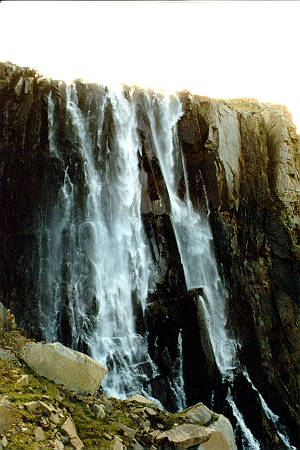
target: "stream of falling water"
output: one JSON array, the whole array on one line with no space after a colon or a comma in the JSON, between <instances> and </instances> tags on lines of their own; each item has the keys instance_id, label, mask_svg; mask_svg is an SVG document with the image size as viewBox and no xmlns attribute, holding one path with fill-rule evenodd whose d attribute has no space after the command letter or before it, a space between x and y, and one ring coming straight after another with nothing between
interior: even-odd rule
<instances>
[{"instance_id":1,"label":"stream of falling water","mask_svg":"<svg viewBox=\"0 0 300 450\"><path fill-rule=\"evenodd\" d=\"M95 151L95 140L91 135L90 124L93 119L92 104L89 96L88 112L84 115L79 106L76 87L73 83L66 90L66 125L74 140L83 170L80 182L74 182L68 160L57 143L57 133L54 115L55 104L51 94L48 99L49 142L50 154L64 165L64 182L58 194L57 202L43 226L40 235L39 311L41 327L46 340L51 341L58 339L59 320L67 312L71 329L69 333L74 347L78 345L79 339L84 338L93 357L110 368L103 385L109 395L123 398L140 391L151 397L148 380L158 375L158 370L148 354L147 335L136 332L135 309L143 315L149 287L155 284L155 273L144 233L140 209L141 197L138 164L139 141L137 133L135 103L121 91L107 90L97 102L97 148L102 151ZM198 289L198 309L204 317L216 364L224 380L233 382L233 370L238 363L236 356L236 342L229 336L226 328L225 293L218 271L213 249L213 240L206 214L195 211L190 199L185 159L181 152L176 130L178 121L183 113L180 101L176 96L144 94L144 100L149 119L154 146L168 192L171 206L171 219L183 267L187 290ZM178 375L171 386L179 409L186 407L182 363L182 336L178 335ZM245 448L259 449L259 444L245 424L242 414L238 410L229 389L227 399L245 439ZM104 118L107 108L111 111L112 134L105 141ZM183 174L185 187L185 199L178 196L178 185ZM278 419L265 404L266 415L275 423ZM265 403L260 395L263 408Z\"/></svg>"},{"instance_id":2,"label":"stream of falling water","mask_svg":"<svg viewBox=\"0 0 300 450\"><path fill-rule=\"evenodd\" d=\"M155 149L168 192L171 206L171 219L183 267L187 289L199 289L198 302L199 315L204 315L208 334L213 351L216 364L222 376L223 381L229 382L229 386L234 382L233 370L238 363L236 356L237 344L235 340L229 337L226 327L227 317L225 309L226 294L218 271L213 249L213 240L207 216L194 210L189 194L188 180L185 159L179 146L176 127L182 113L180 101L176 96L151 96L146 97L147 106ZM230 387L228 387L227 400L243 436L243 447L255 450L260 450L260 445L247 426L230 393ZM186 193L183 201L178 197L179 174L183 173ZM277 425L278 419L265 405L263 398L259 393L262 406L267 416ZM289 441L284 433L278 432L279 436L286 445ZM251 382L253 388L256 389Z\"/></svg>"},{"instance_id":3,"label":"stream of falling water","mask_svg":"<svg viewBox=\"0 0 300 450\"><path fill-rule=\"evenodd\" d=\"M63 311L63 303L67 305L68 319L71 324L72 345L76 347L78 343L78 336L84 337L93 357L109 367L109 371L102 384L110 396L124 397L139 391L149 395L147 380L159 374L157 368L149 356L147 338L136 332L134 307L143 314L153 268L145 239L140 210L140 187L137 156L139 149L134 105L126 99L122 91L109 90L97 104L98 125L97 144L101 151L96 155L89 128L92 117L90 105L85 117L79 107L76 86L72 84L66 88L66 125L73 137L83 170L83 180L77 184L71 181L64 155L56 144L56 136L53 98L49 96L48 102L50 154L62 161L65 167L64 183L59 192L57 202L41 234L40 245L40 321L44 336L49 342L58 339L58 320ZM105 108L110 108L114 129L110 141L101 146ZM79 206L83 189L88 191L84 205Z\"/></svg>"},{"instance_id":4,"label":"stream of falling water","mask_svg":"<svg viewBox=\"0 0 300 450\"><path fill-rule=\"evenodd\" d=\"M170 199L171 209L171 218L182 262L186 282L187 290L198 288L203 293L198 296L198 308L202 309L205 316L210 339L213 349L217 366L224 377L231 376L232 370L235 366L235 341L229 338L226 330L225 293L218 271L213 251L213 240L208 221L206 215L195 211L190 199L185 161L178 142L176 127L182 113L181 103L177 97L158 96L152 97L148 94L147 101L147 106L155 148ZM186 192L184 200L180 199L178 195L179 174L183 172ZM181 166L181 170L177 169Z\"/></svg>"}]
</instances>

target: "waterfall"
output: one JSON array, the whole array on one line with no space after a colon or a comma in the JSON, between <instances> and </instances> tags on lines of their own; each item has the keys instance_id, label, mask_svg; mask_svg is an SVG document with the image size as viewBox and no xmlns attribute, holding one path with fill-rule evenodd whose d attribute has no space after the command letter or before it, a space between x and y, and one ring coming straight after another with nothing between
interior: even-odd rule
<instances>
[{"instance_id":1,"label":"waterfall","mask_svg":"<svg viewBox=\"0 0 300 450\"><path fill-rule=\"evenodd\" d=\"M207 327L217 366L223 376L230 376L235 364L235 342L229 338L226 330L225 293L217 268L212 246L213 240L208 221L205 215L195 211L190 199L185 161L179 145L176 129L177 123L183 113L179 99L174 96L156 96L151 98L148 94L147 103L152 133L155 149L168 192L171 206L171 218L183 267L187 289L190 290L198 288L201 293L198 297L198 308L203 310L206 320ZM183 201L178 195L179 173L183 172L186 193Z\"/></svg>"},{"instance_id":2,"label":"waterfall","mask_svg":"<svg viewBox=\"0 0 300 450\"><path fill-rule=\"evenodd\" d=\"M74 141L79 160L76 164L82 166L81 178L78 183L71 180L65 152L57 144L54 114L54 104L51 94L48 99L49 152L64 165L64 181L55 204L40 234L40 256L39 301L40 321L43 335L49 342L59 338L59 322L64 314L68 314L70 345L76 347L84 340L92 356L110 368L103 385L109 395L123 397L136 392L144 392L149 395L147 383L148 379L157 375L158 371L148 354L147 336L137 333L135 311L143 315L151 277L154 272L144 233L140 211L141 195L138 168L139 141L137 136L134 104L126 99L122 91L110 90L98 98L96 115L98 123L97 134L97 153L90 130L90 122L96 118L91 103L85 116L80 108L75 84L66 87L66 125ZM108 130L103 130L105 110L110 109L114 129L110 141L102 144L103 136Z\"/></svg>"},{"instance_id":3,"label":"waterfall","mask_svg":"<svg viewBox=\"0 0 300 450\"><path fill-rule=\"evenodd\" d=\"M213 238L206 213L195 209L190 199L188 174L177 134L177 124L183 114L181 102L177 96L147 93L135 98L134 91L98 88L94 91L87 90L82 103L74 83L66 87L65 121L65 141L59 134L55 100L50 93L48 100L48 130L49 152L61 171L60 185L53 204L47 205L39 232L39 255L40 263L37 287L39 322L44 338L48 341L65 340L66 344L85 351L108 367L109 371L103 382L103 386L108 395L124 398L137 392L152 398L150 381L159 375L159 370L149 355L147 333L144 327L144 315L149 292L154 291L157 277L143 225L141 210L141 185L139 177L139 158L142 154L136 114L138 102L143 102L150 127L151 138L170 200L170 216L183 268L187 291L193 291L197 302L198 318L206 331L210 352L226 386L226 398L242 434L243 448L260 449L259 443L248 428L233 398L234 369L239 365L235 340L229 336L226 326L226 293L219 275L213 247ZM177 344L176 375L169 382L179 410L186 406L183 366L182 330L179 331ZM289 442L277 416L268 407L262 396L258 393L264 413L274 424L283 443L288 446ZM243 373L257 392L248 375Z\"/></svg>"}]
</instances>

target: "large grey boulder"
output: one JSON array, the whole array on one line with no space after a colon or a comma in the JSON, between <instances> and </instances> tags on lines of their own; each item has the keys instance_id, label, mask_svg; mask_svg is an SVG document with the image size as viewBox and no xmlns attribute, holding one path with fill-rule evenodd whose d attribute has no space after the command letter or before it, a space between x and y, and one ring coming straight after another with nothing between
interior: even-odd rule
<instances>
[{"instance_id":1,"label":"large grey boulder","mask_svg":"<svg viewBox=\"0 0 300 450\"><path fill-rule=\"evenodd\" d=\"M57 342L51 344L35 343L31 342L24 345L20 353L20 358L32 369L40 375L45 377L53 381L58 384L62 384L68 389L80 394L90 394L95 395L99 387L102 380L106 374L108 369L103 365L84 354L74 350L72 350Z\"/></svg>"}]
</instances>

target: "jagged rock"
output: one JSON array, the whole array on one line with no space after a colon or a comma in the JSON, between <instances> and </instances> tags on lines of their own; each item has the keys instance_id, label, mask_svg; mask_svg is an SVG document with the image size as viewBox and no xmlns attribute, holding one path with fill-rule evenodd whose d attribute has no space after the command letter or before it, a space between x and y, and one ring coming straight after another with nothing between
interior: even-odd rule
<instances>
[{"instance_id":1,"label":"jagged rock","mask_svg":"<svg viewBox=\"0 0 300 450\"><path fill-rule=\"evenodd\" d=\"M37 413L51 415L52 411L53 413L54 408L39 400L37 401L33 401L25 403L24 406L27 410L28 412L33 413Z\"/></svg>"},{"instance_id":2,"label":"jagged rock","mask_svg":"<svg viewBox=\"0 0 300 450\"><path fill-rule=\"evenodd\" d=\"M52 344L34 343L26 343L20 354L21 359L30 367L39 374L59 384L63 384L67 388L78 393L95 395L103 378L107 372L107 368L91 358L84 354L70 349L57 342Z\"/></svg>"},{"instance_id":3,"label":"jagged rock","mask_svg":"<svg viewBox=\"0 0 300 450\"><path fill-rule=\"evenodd\" d=\"M31 401L26 403L25 402L24 406L27 410L29 413L33 413L41 409L39 401Z\"/></svg>"},{"instance_id":4,"label":"jagged rock","mask_svg":"<svg viewBox=\"0 0 300 450\"><path fill-rule=\"evenodd\" d=\"M0 359L8 361L15 361L17 359L15 353L14 353L10 350L8 350L0 348Z\"/></svg>"},{"instance_id":5,"label":"jagged rock","mask_svg":"<svg viewBox=\"0 0 300 450\"><path fill-rule=\"evenodd\" d=\"M103 404L104 404L105 408L109 411L111 411L113 408L112 402L109 399L105 394L101 394L99 397L99 401Z\"/></svg>"},{"instance_id":6,"label":"jagged rock","mask_svg":"<svg viewBox=\"0 0 300 450\"><path fill-rule=\"evenodd\" d=\"M4 433L6 432L12 427L14 418L14 412L13 408L11 404L7 399L3 398L1 399L0 400L0 433Z\"/></svg>"},{"instance_id":7,"label":"jagged rock","mask_svg":"<svg viewBox=\"0 0 300 450\"><path fill-rule=\"evenodd\" d=\"M100 404L94 404L91 408L91 409L95 414L97 418L103 419L105 417L105 413L104 406Z\"/></svg>"},{"instance_id":8,"label":"jagged rock","mask_svg":"<svg viewBox=\"0 0 300 450\"><path fill-rule=\"evenodd\" d=\"M158 412L152 408L146 407L147 408L143 408L143 412L144 412L149 416L154 416L158 414Z\"/></svg>"},{"instance_id":9,"label":"jagged rock","mask_svg":"<svg viewBox=\"0 0 300 450\"><path fill-rule=\"evenodd\" d=\"M294 442L299 442L299 415L298 408L300 387L299 313L299 141L289 116L280 106L262 104L252 99L218 101L185 93L180 95L184 112L178 124L180 145L185 158L191 200L196 210L210 211L209 217L217 259L228 294L228 327L238 339L245 364L253 381L267 402L285 424ZM10 64L0 64L0 139L2 146L0 170L0 197L1 201L0 240L3 248L0 259L1 278L0 295L17 315L18 323L26 327L30 334L41 340L41 332L38 314L37 284L40 235L34 224L50 220L41 213L55 203L63 183L65 169L49 153L47 98L50 89L56 100L57 139L67 156L70 180L79 191L84 184L76 184L75 180L80 174L78 158L74 157L76 147L65 124L64 84L40 78L32 93L27 82L34 74ZM166 379L172 372L178 349L178 330L182 328L185 382L188 405L201 400L208 405L213 391L217 395L220 381L205 345L203 327L199 330L194 294L187 293L179 254L169 216L170 206L167 191L153 148L149 127L143 110L137 113L138 127L141 137L140 176L142 184L143 221L158 272L157 291L149 296L147 310L147 325L149 332L149 351ZM244 402L242 389L236 386L235 395L240 396L247 422L270 448L274 445L261 410L255 416L249 401ZM66 297L65 309L58 319L59 340L72 344L72 316L67 314L69 301ZM174 409L174 399L167 396L162 383L157 383L156 394ZM178 168L179 193L181 199L185 195L183 175Z\"/></svg>"},{"instance_id":10,"label":"jagged rock","mask_svg":"<svg viewBox=\"0 0 300 450\"><path fill-rule=\"evenodd\" d=\"M214 413L207 408L203 403L200 402L184 410L180 413L180 416L186 421L190 423L196 424L203 425L207 424L211 419L214 414Z\"/></svg>"},{"instance_id":11,"label":"jagged rock","mask_svg":"<svg viewBox=\"0 0 300 450\"><path fill-rule=\"evenodd\" d=\"M43 429L41 427L37 427L34 431L35 440L39 442L40 441L44 441L45 439L45 435Z\"/></svg>"},{"instance_id":12,"label":"jagged rock","mask_svg":"<svg viewBox=\"0 0 300 450\"><path fill-rule=\"evenodd\" d=\"M211 435L209 439L205 442L198 446L198 450L218 450L222 449L223 450L231 450L232 447L231 447L226 439L222 433L218 431L214 430Z\"/></svg>"},{"instance_id":13,"label":"jagged rock","mask_svg":"<svg viewBox=\"0 0 300 450\"><path fill-rule=\"evenodd\" d=\"M200 426L191 424L184 424L175 427L164 432L158 435L155 440L157 444L162 445L169 445L175 448L188 448L202 443L208 441L212 433L211 429Z\"/></svg>"},{"instance_id":14,"label":"jagged rock","mask_svg":"<svg viewBox=\"0 0 300 450\"><path fill-rule=\"evenodd\" d=\"M114 422L114 426L115 425L121 430L125 437L126 436L131 438L134 439L137 432L137 431L127 426L122 423L118 422Z\"/></svg>"},{"instance_id":15,"label":"jagged rock","mask_svg":"<svg viewBox=\"0 0 300 450\"><path fill-rule=\"evenodd\" d=\"M212 429L220 432L223 440L224 438L227 442L229 450L234 450L236 449L235 438L232 426L230 422L226 417L221 414L219 414L217 420L210 425L208 427ZM213 439L217 439L217 435L216 437Z\"/></svg>"},{"instance_id":16,"label":"jagged rock","mask_svg":"<svg viewBox=\"0 0 300 450\"><path fill-rule=\"evenodd\" d=\"M148 443L153 443L156 437L160 435L161 433L161 431L159 430L155 430L151 432L149 432L143 436L143 440Z\"/></svg>"},{"instance_id":17,"label":"jagged rock","mask_svg":"<svg viewBox=\"0 0 300 450\"><path fill-rule=\"evenodd\" d=\"M69 437L70 439L78 437L75 425L73 419L70 417L69 416L61 427L61 430L66 433Z\"/></svg>"},{"instance_id":18,"label":"jagged rock","mask_svg":"<svg viewBox=\"0 0 300 450\"><path fill-rule=\"evenodd\" d=\"M153 406L157 406L156 403L139 394L135 394L135 395L124 400L126 402L137 402L143 404L151 405Z\"/></svg>"}]
</instances>

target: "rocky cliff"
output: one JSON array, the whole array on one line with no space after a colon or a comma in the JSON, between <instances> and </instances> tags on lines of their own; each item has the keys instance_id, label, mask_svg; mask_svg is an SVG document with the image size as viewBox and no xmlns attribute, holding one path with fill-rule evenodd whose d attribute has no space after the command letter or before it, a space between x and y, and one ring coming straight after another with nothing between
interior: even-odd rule
<instances>
[{"instance_id":1,"label":"rocky cliff","mask_svg":"<svg viewBox=\"0 0 300 450\"><path fill-rule=\"evenodd\" d=\"M183 114L178 123L179 142L185 158L191 200L195 209L207 213L214 238L214 246L219 268L227 292L228 330L239 343L239 358L257 389L253 389L247 377L237 369L233 389L236 404L262 448L274 448L284 444L276 437L273 423L262 408L258 390L286 429L294 446L299 444L299 386L300 382L299 335L299 150L297 133L286 108L246 99L227 101L213 100L183 92L178 94L183 108ZM66 166L71 180L81 185L77 215L81 215L80 202L84 204L87 194L82 178L83 162L75 151L76 142L68 129L66 117L66 92L64 83L46 79L33 70L8 64L0 64L0 199L1 203L0 236L2 247L0 258L0 293L2 301L15 313L17 321L35 338L42 338L37 294L40 260L38 231L52 205L58 202L59 189L63 186ZM142 218L158 273L155 287L148 296L148 305L145 318L137 306L137 328L149 332L149 351L161 374L152 380L152 393L171 409L174 405L173 390L168 388L170 376L177 371L178 337L182 332L183 371L188 405L200 401L210 405L213 393L216 409L233 416L225 401L226 394L208 342L204 322L198 317L195 298L198 293L186 289L183 270L170 217L170 200L157 158L140 89L136 88L134 94L137 107L137 128L141 145L139 167L142 186ZM73 319L66 296L65 306L60 313L58 337L63 343L88 353L90 348L83 332L75 342ZM49 154L49 140L48 97L51 92L55 102L56 134L66 164ZM113 147L114 125L110 106L105 113L101 144L91 130L97 149ZM79 106L83 114L97 102L87 104L87 96L104 88L76 81ZM178 195L183 198L186 193L182 166L178 168ZM84 327L92 327L94 312L92 298L88 313L90 320Z\"/></svg>"}]
</instances>

